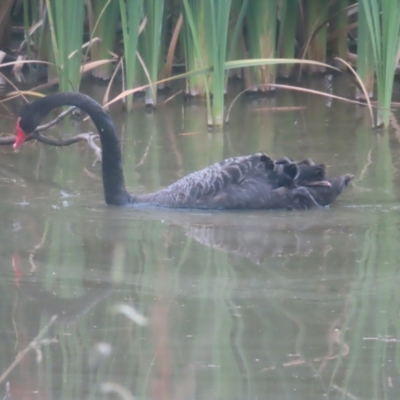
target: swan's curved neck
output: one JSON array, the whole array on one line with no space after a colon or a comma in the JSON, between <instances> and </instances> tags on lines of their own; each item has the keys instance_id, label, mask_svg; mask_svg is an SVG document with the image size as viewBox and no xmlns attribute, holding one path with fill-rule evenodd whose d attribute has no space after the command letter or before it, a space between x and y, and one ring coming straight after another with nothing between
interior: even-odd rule
<instances>
[{"instance_id":1,"label":"swan's curved neck","mask_svg":"<svg viewBox=\"0 0 400 400\"><path fill-rule=\"evenodd\" d=\"M115 129L112 119L110 117L95 100L90 97L80 93L59 93L49 95L36 101L30 105L31 109L29 114L36 114L35 119L41 119L53 109L63 106L68 105L76 106L84 111L90 116L98 131L102 147L102 172L105 200L107 204L114 205L123 205L129 203L132 198L128 193L125 186L122 165L122 160L120 144ZM25 118L22 111L21 119ZM40 121L37 121L36 127Z\"/></svg>"}]
</instances>

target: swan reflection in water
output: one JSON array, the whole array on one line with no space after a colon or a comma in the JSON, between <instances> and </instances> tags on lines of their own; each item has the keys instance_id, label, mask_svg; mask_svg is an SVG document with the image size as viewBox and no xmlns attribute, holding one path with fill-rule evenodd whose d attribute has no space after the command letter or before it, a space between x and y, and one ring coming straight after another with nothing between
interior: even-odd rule
<instances>
[{"instance_id":1,"label":"swan reflection in water","mask_svg":"<svg viewBox=\"0 0 400 400\"><path fill-rule=\"evenodd\" d=\"M138 376L148 373L148 384L144 390L150 399L149 387L160 382L160 367L167 365L175 368L175 373L161 378L175 390L192 382L196 387L215 387L203 377L205 372L212 374L220 385L232 386L231 378L217 378L228 367L223 359L217 359L221 343L228 343L224 349L236 372L232 379L239 382L245 399L245 389L249 384L259 386L259 393L266 388L262 385L279 367L288 383L294 384L292 373L315 374L315 369L327 362L333 363L344 343L336 328L343 322L345 306L337 291L330 291L329 286L337 287L337 281L322 282L323 272L321 266L329 246L347 256L351 247L349 226L354 224L346 207L341 206L334 210L263 212L233 212L151 209L124 209L113 207L86 208L85 221L82 225L82 208L76 207L50 211L51 215L57 214L61 218L49 218L50 232L60 229L68 236L73 235L75 246L82 241L85 267L76 278L69 274L70 265L64 264L57 272L68 279L59 279L45 291L45 278L59 265L48 265L47 256L51 247L46 244L41 248L36 269L38 276L21 281L20 289L27 301L19 304L29 313L24 312L20 331L33 320L40 321L40 316L68 311L70 324L67 336L59 323L54 326L61 346L48 349L56 361L52 367L59 375L71 377L67 384L74 387L78 368L90 382L119 381L135 370ZM91 353L100 336L111 346L112 354L95 365L103 365L99 375L90 375L84 362L78 357L74 360L60 354L58 350L78 341L80 353ZM110 310L122 301L134 306L150 320L146 328L139 328L123 319L110 317ZM123 282L112 282L112 255L119 246L125 251ZM77 292L76 297L63 298L49 290L62 291L68 284ZM258 356L261 360L241 374L240 368L245 360L255 360ZM74 249L68 240L62 240L61 254ZM183 253L185 235L187 256L181 269L176 268ZM322 380L329 382L332 376L328 367L321 371ZM34 229L40 226L38 213L30 213L35 222L28 225ZM127 388L139 399L140 391L136 385L127 384ZM210 359L221 363L221 369L209 370ZM301 342L300 351L294 357L294 341ZM34 365L44 374L46 368ZM187 394L196 397L195 389ZM225 329L217 330L223 321ZM35 232L35 239L44 235ZM331 297L333 302L320 301ZM206 260L204 249L211 257ZM316 368L309 368L311 361Z\"/></svg>"}]
</instances>

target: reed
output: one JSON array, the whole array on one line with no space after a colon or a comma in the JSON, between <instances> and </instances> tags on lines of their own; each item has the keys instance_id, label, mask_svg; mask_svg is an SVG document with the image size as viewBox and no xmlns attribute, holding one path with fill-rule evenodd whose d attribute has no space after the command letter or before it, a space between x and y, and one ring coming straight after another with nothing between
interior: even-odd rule
<instances>
[{"instance_id":1,"label":"reed","mask_svg":"<svg viewBox=\"0 0 400 400\"><path fill-rule=\"evenodd\" d=\"M212 72L199 79L194 76L189 76L188 82L193 82L195 78L197 82L201 82L201 86L196 87L194 94L205 94L207 103L207 117L208 125L213 126L222 126L224 123L224 99L226 84L226 69L229 69L226 64L228 43L229 19L231 8L231 0L223 0L217 2L210 0L202 4L201 10L198 10L199 2L184 0L186 23L185 30L186 34L187 64L197 66L201 69L208 66L212 66ZM240 10L238 19L232 30L233 34L229 44L231 49L230 56L238 38L238 31L244 16L244 12ZM193 92L193 87L189 83L187 91ZM193 43L191 47L189 43Z\"/></svg>"},{"instance_id":2,"label":"reed","mask_svg":"<svg viewBox=\"0 0 400 400\"><path fill-rule=\"evenodd\" d=\"M99 38L90 46L90 51L91 61L101 60L110 58L110 54L114 51L117 31L117 27L119 15L119 6L117 1L109 0L92 0L87 3L87 10L89 27L91 38ZM97 67L92 70L92 75L103 80L109 80L112 73L112 63L108 63Z\"/></svg>"},{"instance_id":3,"label":"reed","mask_svg":"<svg viewBox=\"0 0 400 400\"><path fill-rule=\"evenodd\" d=\"M12 0L3 0L0 5L0 49L4 49L8 43L10 39L10 34L11 22L10 17L11 11L14 1Z\"/></svg>"},{"instance_id":4,"label":"reed","mask_svg":"<svg viewBox=\"0 0 400 400\"><path fill-rule=\"evenodd\" d=\"M133 91L146 90L146 105L156 105L156 90L168 82L163 77L171 77L172 66L186 64L186 93L190 96L205 97L208 110L208 124L216 126L222 125L227 76L227 71L242 78L246 87L254 91L273 90L276 73L276 54L285 60L304 59L322 62L308 65L308 72L319 72L327 70L323 64L327 57L336 56L346 60L348 53L348 31L358 23L358 73L371 96L376 68L377 91L380 108L379 117L387 127L394 73L399 57L399 0L362 0L359 4L358 20L349 22L348 11L355 5L348 0L322 2L318 0L273 0L269 1L231 0L152 0L146 1L96 0L22 0L23 8L19 7L19 21L23 20L27 40L25 45L29 54L55 64L55 67L49 67L48 78L51 84L60 83L60 90L78 90L81 73L95 67L93 75L108 80L114 71L112 63L85 65L89 51L92 63L111 58L109 54L122 53L123 59L123 91L131 91L127 99L127 109L132 107ZM6 0L0 3L0 35L18 11L11 13L12 1ZM293 73L293 64L282 63L278 74L289 78ZM84 25L89 27L89 36L92 40L86 50L82 51ZM119 19L123 33L119 33ZM117 47L122 42L123 50Z\"/></svg>"},{"instance_id":5,"label":"reed","mask_svg":"<svg viewBox=\"0 0 400 400\"><path fill-rule=\"evenodd\" d=\"M124 76L125 80L125 89L129 90L134 88L136 65L136 55L139 32L140 23L143 17L143 0L130 1L126 2L123 0L119 0L124 50L124 60L125 72ZM131 109L133 100L133 95L129 95L126 100L127 102L127 110Z\"/></svg>"},{"instance_id":6,"label":"reed","mask_svg":"<svg viewBox=\"0 0 400 400\"><path fill-rule=\"evenodd\" d=\"M275 55L276 33L276 23L277 17L276 12L277 4L276 0L268 1L250 1L247 8L246 21L246 44L248 55L250 59L272 59ZM252 91L268 91L273 90L271 86L258 86L270 84L275 82L276 69L276 65L263 65L256 67L252 67L245 83L246 88L253 87Z\"/></svg>"},{"instance_id":7,"label":"reed","mask_svg":"<svg viewBox=\"0 0 400 400\"><path fill-rule=\"evenodd\" d=\"M139 45L140 53L143 59L144 64L146 68L145 75L149 77L151 83L155 83L158 79L160 67L161 54L166 54L160 49L164 49L161 39L163 31L164 0L147 0L143 3L144 7L144 13L147 20L143 31L139 38ZM155 106L157 103L157 86L153 84L145 90L145 104L148 106ZM147 79L145 81L147 84Z\"/></svg>"},{"instance_id":8,"label":"reed","mask_svg":"<svg viewBox=\"0 0 400 400\"><path fill-rule=\"evenodd\" d=\"M246 58L245 54L244 47L242 31L243 29L243 22L246 15L246 11L248 6L249 0L232 0L231 9L231 14L230 21L228 29L228 47L229 49L227 57L228 61L232 60ZM241 69L236 70L229 70L229 77L233 76L242 77Z\"/></svg>"},{"instance_id":9,"label":"reed","mask_svg":"<svg viewBox=\"0 0 400 400\"><path fill-rule=\"evenodd\" d=\"M395 71L400 58L400 1L362 0L363 9L369 34L369 38L358 38L371 41L372 50L376 71L377 93L378 102L380 107L378 111L378 125L382 125L388 128L389 122L391 101Z\"/></svg>"},{"instance_id":10,"label":"reed","mask_svg":"<svg viewBox=\"0 0 400 400\"><path fill-rule=\"evenodd\" d=\"M307 59L317 61L323 63L326 61L327 43L327 26L326 22L328 18L329 3L318 0L305 0L304 4L307 41L305 48ZM325 68L312 65L308 65L307 68L310 72L325 72Z\"/></svg>"},{"instance_id":11,"label":"reed","mask_svg":"<svg viewBox=\"0 0 400 400\"><path fill-rule=\"evenodd\" d=\"M358 29L357 52L357 72L364 86L369 97L372 97L375 77L375 66L373 54L372 44L367 21L365 5L365 2L360 2L358 16ZM356 99L364 99L365 96L362 90L356 89Z\"/></svg>"},{"instance_id":12,"label":"reed","mask_svg":"<svg viewBox=\"0 0 400 400\"><path fill-rule=\"evenodd\" d=\"M185 51L185 63L187 71L193 71L210 65L210 56L206 42L206 34L205 23L206 19L204 3L193 0L183 0L184 19L183 22L183 31L184 39L183 44ZM196 75L187 77L185 93L191 97L205 96L208 91L207 80L204 76Z\"/></svg>"},{"instance_id":13,"label":"reed","mask_svg":"<svg viewBox=\"0 0 400 400\"><path fill-rule=\"evenodd\" d=\"M227 40L229 20L229 15L231 4L231 0L220 0L216 2L209 0L208 17L209 28L207 31L207 46L212 49L211 56L211 61L213 66L212 85L211 90L213 94L211 112L208 116L208 124L214 126L222 126L224 122L224 105L225 83L225 66L227 46Z\"/></svg>"},{"instance_id":14,"label":"reed","mask_svg":"<svg viewBox=\"0 0 400 400\"><path fill-rule=\"evenodd\" d=\"M280 16L280 21L278 41L278 56L281 58L295 58L296 40L296 36L298 5L297 0L282 0L281 3L279 12ZM293 65L281 65L278 69L278 75L288 78L293 74Z\"/></svg>"},{"instance_id":15,"label":"reed","mask_svg":"<svg viewBox=\"0 0 400 400\"><path fill-rule=\"evenodd\" d=\"M23 17L24 25L25 37L29 39L27 40L26 41L27 49L27 53L28 57L31 56L31 49L30 30L30 26L29 9L29 5L28 0L23 0Z\"/></svg>"},{"instance_id":16,"label":"reed","mask_svg":"<svg viewBox=\"0 0 400 400\"><path fill-rule=\"evenodd\" d=\"M330 14L332 14L329 25L329 36L333 36L330 42L331 52L337 57L344 59L346 59L348 54L348 38L347 40L349 22L348 24L348 18L349 0L336 0L332 5Z\"/></svg>"},{"instance_id":17,"label":"reed","mask_svg":"<svg viewBox=\"0 0 400 400\"><path fill-rule=\"evenodd\" d=\"M24 30L25 39L20 43L19 47L20 51L26 47L26 53L29 59L37 59L43 61L48 61L50 58L48 54L49 50L51 51L51 46L46 45L51 41L48 40L49 34L47 19L47 9L44 3L39 0L23 0L22 7Z\"/></svg>"},{"instance_id":18,"label":"reed","mask_svg":"<svg viewBox=\"0 0 400 400\"><path fill-rule=\"evenodd\" d=\"M60 0L46 0L47 12L49 26L51 38L51 49L54 62L57 67L56 71L59 79L60 90L65 91L78 90L81 76L81 68L82 58L81 49L83 41L83 28L85 17L85 12L84 3L80 0L71 0L67 2Z\"/></svg>"}]
</instances>

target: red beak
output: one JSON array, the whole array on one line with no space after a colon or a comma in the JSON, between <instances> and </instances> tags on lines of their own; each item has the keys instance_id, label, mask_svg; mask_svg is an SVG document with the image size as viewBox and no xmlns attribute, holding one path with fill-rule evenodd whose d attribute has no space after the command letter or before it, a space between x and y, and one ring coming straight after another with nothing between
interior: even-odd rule
<instances>
[{"instance_id":1,"label":"red beak","mask_svg":"<svg viewBox=\"0 0 400 400\"><path fill-rule=\"evenodd\" d=\"M19 149L23 144L26 141L27 137L26 133L24 132L20 126L20 118L18 118L16 124L16 139L12 149L16 150Z\"/></svg>"}]
</instances>

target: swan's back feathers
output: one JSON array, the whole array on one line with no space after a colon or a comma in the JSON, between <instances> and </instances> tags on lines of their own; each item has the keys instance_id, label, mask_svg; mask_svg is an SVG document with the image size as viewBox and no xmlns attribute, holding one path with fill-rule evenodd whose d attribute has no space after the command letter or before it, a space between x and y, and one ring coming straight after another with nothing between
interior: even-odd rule
<instances>
[{"instance_id":1,"label":"swan's back feathers","mask_svg":"<svg viewBox=\"0 0 400 400\"><path fill-rule=\"evenodd\" d=\"M258 153L253 155L231 158L212 165L204 169L188 175L169 186L155 193L140 195L133 197L134 202L174 208L223 209L271 209L292 208L298 204L302 209L306 205L311 205L309 208L318 206L309 192L305 189L296 186L296 182L302 179L303 174L308 180L311 176L324 177L325 171L321 172L321 166L291 163L275 163L270 157L263 153ZM306 173L302 170L307 167Z\"/></svg>"},{"instance_id":2,"label":"swan's back feathers","mask_svg":"<svg viewBox=\"0 0 400 400\"><path fill-rule=\"evenodd\" d=\"M256 153L258 154L230 158L212 165L204 169L192 173L182 178L169 186L154 193L135 196L133 200L138 203L146 203L150 202L154 205L177 208L226 208L220 195L226 191L229 187L237 189L250 180L254 183L254 179L261 180L267 180L268 176L272 176L276 167L274 162L270 157L263 153ZM246 187L250 187L247 183Z\"/></svg>"}]
</instances>

